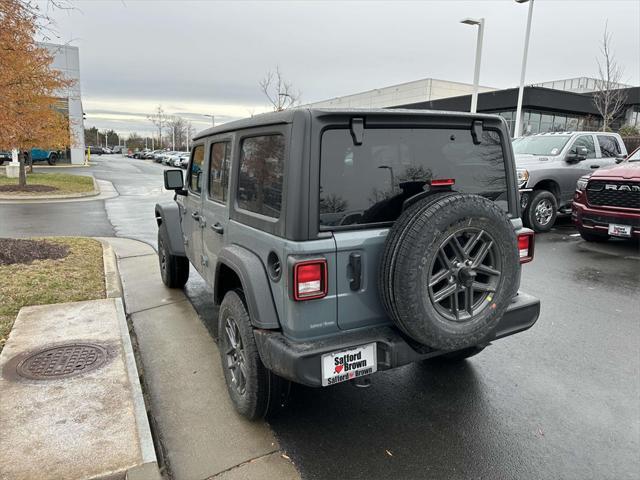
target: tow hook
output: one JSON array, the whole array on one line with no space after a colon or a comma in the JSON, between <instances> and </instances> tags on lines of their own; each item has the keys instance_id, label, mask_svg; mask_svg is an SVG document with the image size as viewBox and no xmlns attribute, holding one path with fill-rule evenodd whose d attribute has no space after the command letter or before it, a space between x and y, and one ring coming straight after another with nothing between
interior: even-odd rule
<instances>
[{"instance_id":1,"label":"tow hook","mask_svg":"<svg viewBox=\"0 0 640 480\"><path fill-rule=\"evenodd\" d=\"M367 388L371 386L371 380L369 376L364 376L362 377L358 377L350 381L351 385L358 388Z\"/></svg>"}]
</instances>

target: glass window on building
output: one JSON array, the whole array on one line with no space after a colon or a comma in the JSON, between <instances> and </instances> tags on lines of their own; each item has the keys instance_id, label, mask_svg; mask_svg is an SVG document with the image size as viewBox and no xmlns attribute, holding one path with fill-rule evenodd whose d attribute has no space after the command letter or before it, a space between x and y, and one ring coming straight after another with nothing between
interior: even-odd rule
<instances>
[{"instance_id":1,"label":"glass window on building","mask_svg":"<svg viewBox=\"0 0 640 480\"><path fill-rule=\"evenodd\" d=\"M528 122L528 133L532 134L536 134L541 132L540 127L541 114L536 112L530 112Z\"/></svg>"},{"instance_id":2,"label":"glass window on building","mask_svg":"<svg viewBox=\"0 0 640 480\"><path fill-rule=\"evenodd\" d=\"M540 133L550 132L553 131L553 115L543 114L541 115L540 126L540 130L539 128Z\"/></svg>"},{"instance_id":3,"label":"glass window on building","mask_svg":"<svg viewBox=\"0 0 640 480\"><path fill-rule=\"evenodd\" d=\"M566 130L569 131L577 131L578 129L578 117L576 116L569 116L568 118L567 116Z\"/></svg>"},{"instance_id":4,"label":"glass window on building","mask_svg":"<svg viewBox=\"0 0 640 480\"><path fill-rule=\"evenodd\" d=\"M553 130L551 131L558 132L565 131L566 127L567 118L563 115L556 115L554 116L553 125Z\"/></svg>"}]
</instances>

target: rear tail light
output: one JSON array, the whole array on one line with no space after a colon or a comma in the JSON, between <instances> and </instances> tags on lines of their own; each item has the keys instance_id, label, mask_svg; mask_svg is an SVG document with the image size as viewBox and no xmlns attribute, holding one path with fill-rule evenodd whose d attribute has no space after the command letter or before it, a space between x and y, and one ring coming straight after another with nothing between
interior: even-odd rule
<instances>
[{"instance_id":1,"label":"rear tail light","mask_svg":"<svg viewBox=\"0 0 640 480\"><path fill-rule=\"evenodd\" d=\"M432 187L441 186L451 186L455 184L455 179L431 179L430 184Z\"/></svg>"},{"instance_id":2,"label":"rear tail light","mask_svg":"<svg viewBox=\"0 0 640 480\"><path fill-rule=\"evenodd\" d=\"M527 263L533 260L534 252L534 232L530 230L527 230L518 234L518 243L519 259L521 264Z\"/></svg>"},{"instance_id":3,"label":"rear tail light","mask_svg":"<svg viewBox=\"0 0 640 480\"><path fill-rule=\"evenodd\" d=\"M319 260L312 260L299 262L294 265L294 280L293 285L294 289L293 294L295 300L298 301L321 298L327 295L327 263L324 258Z\"/></svg>"}]
</instances>

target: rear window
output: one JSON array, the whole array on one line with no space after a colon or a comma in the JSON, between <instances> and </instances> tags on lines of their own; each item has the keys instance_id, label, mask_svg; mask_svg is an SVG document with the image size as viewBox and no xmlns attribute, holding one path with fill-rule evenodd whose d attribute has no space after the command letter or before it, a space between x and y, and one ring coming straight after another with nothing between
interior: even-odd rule
<instances>
[{"instance_id":1,"label":"rear window","mask_svg":"<svg viewBox=\"0 0 640 480\"><path fill-rule=\"evenodd\" d=\"M320 227L328 228L351 225L370 225L395 221L402 212L403 203L409 198L422 192L431 179L455 179L452 189L459 192L483 195L497 202L504 210L508 210L506 177L502 146L499 133L484 130L480 144L474 145L470 130L442 129L398 129L365 129L363 145L355 146L349 129L328 130L323 133L321 146Z\"/></svg>"}]
</instances>

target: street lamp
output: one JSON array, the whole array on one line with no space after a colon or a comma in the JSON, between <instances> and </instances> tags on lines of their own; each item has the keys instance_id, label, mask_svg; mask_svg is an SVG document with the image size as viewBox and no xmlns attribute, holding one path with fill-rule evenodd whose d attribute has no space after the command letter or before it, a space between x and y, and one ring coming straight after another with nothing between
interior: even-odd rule
<instances>
[{"instance_id":1,"label":"street lamp","mask_svg":"<svg viewBox=\"0 0 640 480\"><path fill-rule=\"evenodd\" d=\"M460 21L461 23L473 26L479 26L478 30L476 51L474 75L473 91L471 103L471 113L476 113L477 109L477 102L479 83L479 78L481 61L483 37L485 20L484 18L476 19L466 18Z\"/></svg>"},{"instance_id":2,"label":"street lamp","mask_svg":"<svg viewBox=\"0 0 640 480\"><path fill-rule=\"evenodd\" d=\"M210 117L212 121L212 127L215 127L215 116L213 115L209 115L205 114L202 116L209 117Z\"/></svg>"},{"instance_id":3,"label":"street lamp","mask_svg":"<svg viewBox=\"0 0 640 480\"><path fill-rule=\"evenodd\" d=\"M524 3L529 2L527 22L525 37L524 49L522 63L521 74L518 95L516 117L514 134L514 138L518 138L520 136L521 124L521 115L523 96L524 83L528 50L531 26L533 8L534 0L514 0L518 3Z\"/></svg>"}]
</instances>

